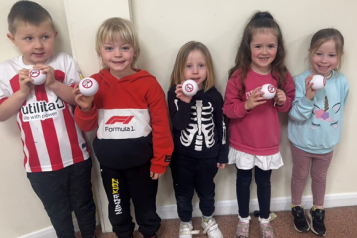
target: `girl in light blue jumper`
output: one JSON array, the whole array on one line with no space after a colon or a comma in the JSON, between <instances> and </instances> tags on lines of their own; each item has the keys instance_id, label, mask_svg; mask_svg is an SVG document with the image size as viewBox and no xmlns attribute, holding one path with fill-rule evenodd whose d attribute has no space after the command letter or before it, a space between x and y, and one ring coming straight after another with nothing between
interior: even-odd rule
<instances>
[{"instance_id":1,"label":"girl in light blue jumper","mask_svg":"<svg viewBox=\"0 0 357 238\"><path fill-rule=\"evenodd\" d=\"M343 54L344 38L338 30L334 29L324 29L316 32L311 41L309 52L309 58L311 65L310 69L299 75L294 78L296 90L296 96L291 110L289 114L288 137L291 143L291 149L293 161L293 170L291 182L292 202L292 213L294 217L294 225L296 230L300 232L304 232L310 229L317 235L322 236L326 235L326 228L324 224L325 212L323 208L326 186L326 179L327 173L332 157L334 148L340 141L343 123L343 113L349 90L349 85L347 79L342 73L338 72L341 66L341 58ZM310 222L308 223L305 218L304 211L301 205L302 192L310 169L311 162L311 170L313 201L314 205L307 214L309 218ZM317 91L313 90L311 82L313 75L322 75L325 79L325 87Z\"/></svg>"}]
</instances>

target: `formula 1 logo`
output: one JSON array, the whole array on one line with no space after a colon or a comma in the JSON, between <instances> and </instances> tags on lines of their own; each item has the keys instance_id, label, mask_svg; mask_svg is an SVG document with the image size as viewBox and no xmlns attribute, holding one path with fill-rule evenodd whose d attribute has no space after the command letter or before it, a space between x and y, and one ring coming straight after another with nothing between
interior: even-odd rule
<instances>
[{"instance_id":1,"label":"formula 1 logo","mask_svg":"<svg viewBox=\"0 0 357 238\"><path fill-rule=\"evenodd\" d=\"M112 125L116 123L118 123L129 124L132 119L135 117L133 116L114 116L112 117L104 124L108 125Z\"/></svg>"},{"instance_id":2,"label":"formula 1 logo","mask_svg":"<svg viewBox=\"0 0 357 238\"><path fill-rule=\"evenodd\" d=\"M35 78L39 76L40 74L40 70L34 69L32 69L29 74L31 78Z\"/></svg>"}]
</instances>

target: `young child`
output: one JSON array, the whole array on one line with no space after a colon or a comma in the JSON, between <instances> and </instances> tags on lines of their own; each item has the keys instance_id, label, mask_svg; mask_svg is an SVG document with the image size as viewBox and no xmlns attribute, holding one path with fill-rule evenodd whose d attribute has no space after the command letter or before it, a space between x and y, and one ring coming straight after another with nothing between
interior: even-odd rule
<instances>
[{"instance_id":1,"label":"young child","mask_svg":"<svg viewBox=\"0 0 357 238\"><path fill-rule=\"evenodd\" d=\"M17 122L21 131L21 136L25 158L24 163L28 178L35 192L42 202L59 238L75 238L71 213L74 209L83 238L93 238L95 229L95 205L93 199L91 180L91 170L92 164L89 153L83 134L76 125L73 118L73 109L71 105L75 104L71 86L80 80L80 73L73 59L65 53L54 53L54 45L57 32L54 27L50 14L37 3L29 1L19 1L13 5L8 16L9 32L7 36L19 49L22 55L16 58L0 63L0 121L4 121L17 113ZM40 70L47 76L44 84L36 86L32 84L33 80L29 77L29 71L33 68Z\"/></svg>"},{"instance_id":2,"label":"young child","mask_svg":"<svg viewBox=\"0 0 357 238\"><path fill-rule=\"evenodd\" d=\"M173 148L172 136L170 132L167 107L164 92L154 76L143 70L135 69L134 66L140 54L138 38L134 28L129 21L119 18L110 18L101 25L96 35L96 50L105 68L91 76L99 83L99 91L93 96L82 96L77 86L74 91L78 105L75 111L75 119L79 127L84 131L90 131L97 128L97 135L93 142L93 148L101 167L102 180L109 203L109 219L118 238L133 238L134 225L130 212L130 199L132 199L135 209L136 220L139 226L139 231L147 238L154 238L160 226L161 219L156 212L156 199L158 184L158 178L164 174L170 161Z\"/></svg>"},{"instance_id":3,"label":"young child","mask_svg":"<svg viewBox=\"0 0 357 238\"><path fill-rule=\"evenodd\" d=\"M260 215L259 219L262 236L268 238L274 237L273 229L270 223L271 175L273 169L277 169L283 165L282 158L279 151L280 131L278 112L286 112L291 108L295 90L293 80L284 64L285 56L282 33L279 26L269 12L257 12L251 19L245 28L235 61L235 65L229 72L229 80L226 90L223 112L230 120L229 132L230 132L229 164L235 164L237 168L237 180L236 184L239 213L239 221L236 234L236 238L244 238L249 237L249 223L250 219L249 212L250 188L252 177L252 169L255 168L255 179L257 186L258 201L260 209ZM267 101L263 96L264 92L260 91L263 84L272 84L276 89L276 97Z\"/></svg>"},{"instance_id":4,"label":"young child","mask_svg":"<svg viewBox=\"0 0 357 238\"><path fill-rule=\"evenodd\" d=\"M170 114L173 127L174 141L175 147L171 166L178 213L181 220L179 234L179 238L191 238L193 234L198 234L198 231L192 231L193 227L191 222L192 214L192 199L195 189L200 199L200 209L203 215L202 220L203 233L208 235L209 238L224 238L218 227L218 225L212 215L215 209L214 203L215 189L214 178L219 168L224 169L225 165L228 161L228 145L226 141L226 126L224 119L222 110L223 106L223 99L221 95L215 87L215 78L212 59L209 51L205 45L199 42L191 41L182 46L178 53L173 71L171 75L171 87L168 93L168 101ZM192 96L183 95L182 84L187 79L193 79L198 84L198 91L196 95Z\"/></svg>"},{"instance_id":5,"label":"young child","mask_svg":"<svg viewBox=\"0 0 357 238\"><path fill-rule=\"evenodd\" d=\"M309 230L311 224L311 230L316 234L320 236L326 236L326 228L324 224L325 212L323 208L326 186L326 181L327 173L333 154L334 147L339 143L341 136L343 121L343 113L349 90L349 84L346 78L339 70L341 67L341 58L343 54L344 38L338 30L329 28L330 29L323 29L314 34L310 43L309 58L312 67L294 78L296 89L296 97L289 115L288 132L288 137L291 142L291 148L293 163L293 169L291 182L292 204L292 213L294 217L294 221L295 229L300 232L304 232ZM310 225L307 223L301 203L302 195L306 180L310 170L310 162L311 167L313 206L308 213ZM313 75L321 75L326 79L324 88L318 91L313 90L311 81Z\"/></svg>"}]
</instances>

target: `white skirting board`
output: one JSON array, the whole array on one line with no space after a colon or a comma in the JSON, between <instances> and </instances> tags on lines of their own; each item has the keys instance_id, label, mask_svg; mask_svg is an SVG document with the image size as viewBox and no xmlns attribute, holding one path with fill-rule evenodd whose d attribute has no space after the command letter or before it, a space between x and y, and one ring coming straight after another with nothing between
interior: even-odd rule
<instances>
[{"instance_id":1,"label":"white skirting board","mask_svg":"<svg viewBox=\"0 0 357 238\"><path fill-rule=\"evenodd\" d=\"M327 208L349 206L357 206L357 193L350 193L348 194L342 194L326 195L324 207ZM237 200L226 200L224 201L220 201L215 203L215 211L214 215L231 215L238 214L238 209ZM291 210L291 197L283 197L279 198L273 198L271 201L271 205L270 209L272 212L279 211L286 211ZM162 219L173 219L178 218L176 205L170 205L166 206L162 206L157 208L157 212ZM304 196L302 200L302 206L306 209L312 208L312 196ZM259 209L258 202L257 198L250 200L250 214ZM193 207L193 217L199 217L202 215L199 209L198 202Z\"/></svg>"},{"instance_id":2,"label":"white skirting board","mask_svg":"<svg viewBox=\"0 0 357 238\"><path fill-rule=\"evenodd\" d=\"M326 195L324 207L327 208L349 206L357 206L357 193L350 193L346 194L342 194ZM214 215L233 215L238 213L238 208L236 200L228 200L216 202L215 207L215 211ZM280 198L273 198L271 201L271 211L286 211L291 209L291 197L282 197ZM169 205L167 206L161 206L157 207L157 211L159 215L162 219L171 219L178 218L177 213L177 209L176 205ZM20 237L17 238L57 238L53 227L49 227ZM303 203L302 204L305 209L309 209L312 205L312 196L306 196L302 198ZM254 212L255 210L259 210L258 201L256 198L250 200L250 213ZM200 217L201 213L199 209L198 203L193 205L193 217ZM76 220L74 220L75 231L79 231L78 225Z\"/></svg>"}]
</instances>

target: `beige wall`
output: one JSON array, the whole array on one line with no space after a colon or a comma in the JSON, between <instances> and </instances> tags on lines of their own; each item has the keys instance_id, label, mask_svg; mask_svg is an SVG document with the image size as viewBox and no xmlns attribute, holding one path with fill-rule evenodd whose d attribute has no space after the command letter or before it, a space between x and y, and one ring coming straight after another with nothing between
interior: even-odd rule
<instances>
[{"instance_id":1,"label":"beige wall","mask_svg":"<svg viewBox=\"0 0 357 238\"><path fill-rule=\"evenodd\" d=\"M357 7L354 0L345 0L343 4L336 4L334 0L317 1L303 0L294 2L281 0L267 1L247 1L225 0L219 1L193 0L132 0L132 19L139 35L142 50L139 67L147 70L156 76L163 88L167 92L171 72L178 49L189 40L198 40L207 45L213 56L218 81L217 86L221 93L224 93L227 80L227 71L232 65L243 28L247 20L255 10L269 10L277 20L282 28L288 53L287 66L293 75L300 73L308 66L305 59L312 34L321 28L334 27L340 30L345 37L345 53L342 71L348 78L352 89L357 87L357 77L354 71L357 61L353 58L357 50L357 32L354 30L357 24L357 16L354 11ZM23 166L23 154L17 126L14 117L0 125L0 189L1 193L0 204L0 237L15 237L51 226L41 204L28 183ZM59 30L57 49L74 54L85 76L97 72L99 65L94 50L94 36L98 25L106 18L114 16L129 18L130 10L126 0L119 1L107 0L96 1L72 0L56 0L48 1L37 1L49 10ZM352 119L357 117L356 101L356 94L351 90L345 114L345 122L341 144L336 148L334 158L330 168L327 187L327 194L351 193L357 194L357 186L351 186L356 179L354 170L357 166L357 162L352 155L353 142L352 137L357 131L357 125L352 123ZM282 114L281 119L282 128L281 151L286 165L273 173L272 184L272 198L290 197L291 158L286 135L287 116ZM235 200L235 170L232 165L217 174L216 201ZM0 61L14 57L19 53L6 37L6 17L14 0L0 0L0 43L2 51ZM170 171L161 178L158 199L158 206L175 205ZM256 198L255 185L252 185L252 198ZM304 195L311 195L310 188L306 187ZM69 32L67 28L66 16L68 20Z\"/></svg>"}]
</instances>

